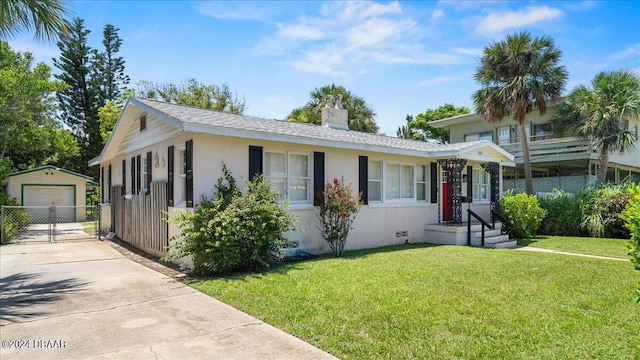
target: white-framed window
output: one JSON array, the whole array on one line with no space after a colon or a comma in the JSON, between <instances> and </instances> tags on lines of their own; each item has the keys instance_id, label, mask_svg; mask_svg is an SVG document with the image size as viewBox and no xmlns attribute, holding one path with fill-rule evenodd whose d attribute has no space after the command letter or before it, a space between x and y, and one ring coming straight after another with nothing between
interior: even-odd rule
<instances>
[{"instance_id":1,"label":"white-framed window","mask_svg":"<svg viewBox=\"0 0 640 360\"><path fill-rule=\"evenodd\" d=\"M392 162L385 162L384 165L385 172L384 173L384 178L385 200L402 200L415 199L414 192L414 165Z\"/></svg>"},{"instance_id":2,"label":"white-framed window","mask_svg":"<svg viewBox=\"0 0 640 360\"><path fill-rule=\"evenodd\" d=\"M533 141L538 140L543 140L552 138L552 128L550 123L545 123L543 124L537 124L533 125L534 135L532 139Z\"/></svg>"},{"instance_id":3,"label":"white-framed window","mask_svg":"<svg viewBox=\"0 0 640 360\"><path fill-rule=\"evenodd\" d=\"M141 192L143 193L147 193L148 189L147 188L147 159L146 155L142 155L141 158L142 163L141 168Z\"/></svg>"},{"instance_id":4,"label":"white-framed window","mask_svg":"<svg viewBox=\"0 0 640 360\"><path fill-rule=\"evenodd\" d=\"M311 199L310 192L311 189L310 184L311 179L310 176L310 158L309 154L271 151L264 151L264 178L269 180L272 186L281 196L282 200L288 199L293 203L309 203Z\"/></svg>"},{"instance_id":5,"label":"white-framed window","mask_svg":"<svg viewBox=\"0 0 640 360\"><path fill-rule=\"evenodd\" d=\"M502 127L498 129L498 141L499 145L503 145L511 143L510 142L510 127Z\"/></svg>"},{"instance_id":6,"label":"white-framed window","mask_svg":"<svg viewBox=\"0 0 640 360\"><path fill-rule=\"evenodd\" d=\"M367 187L368 191L368 202L382 202L382 161L368 161L368 183Z\"/></svg>"},{"instance_id":7,"label":"white-framed window","mask_svg":"<svg viewBox=\"0 0 640 360\"><path fill-rule=\"evenodd\" d=\"M416 200L421 201L427 201L427 184L426 165L416 165L415 169L416 177Z\"/></svg>"},{"instance_id":8,"label":"white-framed window","mask_svg":"<svg viewBox=\"0 0 640 360\"><path fill-rule=\"evenodd\" d=\"M367 186L369 203L376 202L402 202L406 203L419 201L422 202L427 200L428 192L427 166L423 165L390 161L368 161L368 182Z\"/></svg>"},{"instance_id":9,"label":"white-framed window","mask_svg":"<svg viewBox=\"0 0 640 360\"><path fill-rule=\"evenodd\" d=\"M490 184L489 173L482 169L477 169L473 168L473 200L477 200L481 201L485 200L489 200L490 192Z\"/></svg>"},{"instance_id":10,"label":"white-framed window","mask_svg":"<svg viewBox=\"0 0 640 360\"><path fill-rule=\"evenodd\" d=\"M179 188L179 193L175 194L175 198L176 202L186 202L186 152L185 148L178 148L177 150L178 162L177 160L178 174L179 172L178 178Z\"/></svg>"},{"instance_id":11,"label":"white-framed window","mask_svg":"<svg viewBox=\"0 0 640 360\"><path fill-rule=\"evenodd\" d=\"M310 199L309 192L311 188L310 185L310 162L309 155L305 154L290 153L289 156L289 176L287 190L289 200L293 202L308 202Z\"/></svg>"},{"instance_id":12,"label":"white-framed window","mask_svg":"<svg viewBox=\"0 0 640 360\"><path fill-rule=\"evenodd\" d=\"M490 132L486 132L474 134L469 134L465 135L465 141L470 141L487 140L492 141L492 132L488 131Z\"/></svg>"}]
</instances>

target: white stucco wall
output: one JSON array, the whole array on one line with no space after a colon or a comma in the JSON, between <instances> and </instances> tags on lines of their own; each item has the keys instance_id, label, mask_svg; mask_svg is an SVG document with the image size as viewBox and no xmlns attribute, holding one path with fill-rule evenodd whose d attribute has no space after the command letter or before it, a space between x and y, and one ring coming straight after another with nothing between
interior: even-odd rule
<instances>
[{"instance_id":1,"label":"white stucco wall","mask_svg":"<svg viewBox=\"0 0 640 360\"><path fill-rule=\"evenodd\" d=\"M443 208L429 202L429 165L434 159L393 155L361 151L343 150L335 148L300 145L263 140L254 140L201 134L181 133L174 137L151 145L152 141L146 138L153 136L153 129L147 133L138 133L139 141L128 141L116 157L103 162L100 166L107 167L112 164L112 174L111 185L117 186L122 184L122 160L139 155L145 156L148 151L153 152L152 181L162 181L167 179L167 148L173 145L176 149L175 169L176 173L176 206L168 209L170 214L186 205L178 202L178 151L188 139L193 141L194 204L200 203L203 195L210 199L214 197L214 187L222 174L223 162L232 173L240 186L245 187L242 178L248 178L249 146L261 146L266 151L282 151L309 154L312 168L313 152L325 152L325 181L329 181L335 177L344 177L345 182L352 184L354 191L358 193L358 155L368 156L370 160L398 161L405 163L425 165L427 173L427 201L404 203L372 203L363 206L355 221L347 241L346 249L369 248L408 242L424 242L428 240L424 230L425 224L437 223L441 217L438 213ZM289 209L300 217L299 227L306 230L290 232L286 235L290 240L298 242L300 247L319 253L329 252L329 248L317 228L317 211L310 202L306 204L291 204ZM489 202L476 202L470 207L482 216L488 218ZM173 225L169 225L169 238L178 232ZM466 221L467 204L463 204L463 217ZM396 232L406 232L407 236L396 237ZM130 169L127 164L127 182L130 182ZM467 165L479 167L478 163L471 162ZM313 186L313 172L311 172L310 186ZM466 194L466 183L463 183L463 194ZM438 194L439 202L442 195Z\"/></svg>"},{"instance_id":2,"label":"white stucco wall","mask_svg":"<svg viewBox=\"0 0 640 360\"><path fill-rule=\"evenodd\" d=\"M287 151L312 155L314 151L325 152L325 181L329 181L335 177L344 177L344 182L352 184L354 191L358 192L358 155L366 155L371 160L397 161L416 164L425 165L428 173L431 159L319 147L313 147L259 140L251 140L196 134L194 138L194 202L199 202L199 193L211 199L214 195L214 186L222 175L223 160L240 185L244 185L241 178L248 176L248 149L250 145L263 147L264 151ZM437 223L439 218L438 214L439 208L437 203L432 204L427 201L404 203L373 203L362 206L347 240L346 249L369 248L408 242L426 242L424 225L428 223ZM291 204L290 209L300 217L299 225L305 232L291 232L287 234L289 239L298 242L300 247L317 252L328 252L329 248L317 229L317 210L310 204ZM479 202L471 206L473 210L488 218L489 210L489 202ZM406 232L407 236L396 237L396 232ZM462 207L466 218L467 203ZM470 162L469 165L479 168L479 164ZM462 189L466 195L466 182Z\"/></svg>"}]
</instances>

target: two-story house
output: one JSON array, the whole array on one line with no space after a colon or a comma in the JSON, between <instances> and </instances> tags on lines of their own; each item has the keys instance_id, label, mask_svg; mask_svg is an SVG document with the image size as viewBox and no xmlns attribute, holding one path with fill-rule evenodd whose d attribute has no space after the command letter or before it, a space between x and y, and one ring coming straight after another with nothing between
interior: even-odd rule
<instances>
[{"instance_id":1,"label":"two-story house","mask_svg":"<svg viewBox=\"0 0 640 360\"><path fill-rule=\"evenodd\" d=\"M588 141L581 141L571 136L557 137L553 134L550 121L553 115L553 106L542 117L537 111L527 114L525 122L525 131L527 135L532 169L534 193L548 193L555 189L561 189L570 193L577 193L583 188L595 182L600 158ZM478 114L468 114L431 122L431 126L449 130L451 143L479 140L491 140L515 156L516 167L512 168L505 168L503 174L503 185L505 190L514 189L518 192L524 191L524 169L521 143L516 130L516 124L512 118L506 118L495 124L486 124ZM640 119L628 123L628 128L635 134L636 146L632 151L623 154L611 153L607 176L607 182L618 183L626 180L640 182L640 145L638 138Z\"/></svg>"}]
</instances>

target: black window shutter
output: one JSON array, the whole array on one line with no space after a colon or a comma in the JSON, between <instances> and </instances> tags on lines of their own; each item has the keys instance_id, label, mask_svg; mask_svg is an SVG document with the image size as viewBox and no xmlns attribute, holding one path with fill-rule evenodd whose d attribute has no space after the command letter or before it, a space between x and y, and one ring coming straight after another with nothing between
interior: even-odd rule
<instances>
[{"instance_id":1,"label":"black window shutter","mask_svg":"<svg viewBox=\"0 0 640 360\"><path fill-rule=\"evenodd\" d=\"M168 146L167 165L168 171L167 192L167 206L174 206L174 146Z\"/></svg>"},{"instance_id":2,"label":"black window shutter","mask_svg":"<svg viewBox=\"0 0 640 360\"><path fill-rule=\"evenodd\" d=\"M193 200L194 196L193 171L193 142L194 141L190 140L185 143L185 159L186 191L186 206L190 208L194 206Z\"/></svg>"},{"instance_id":3,"label":"black window shutter","mask_svg":"<svg viewBox=\"0 0 640 360\"><path fill-rule=\"evenodd\" d=\"M122 160L122 195L125 195L126 193L126 160Z\"/></svg>"},{"instance_id":4,"label":"black window shutter","mask_svg":"<svg viewBox=\"0 0 640 360\"><path fill-rule=\"evenodd\" d=\"M107 190L107 202L110 203L111 201L111 196L112 178L112 166L111 163L108 167Z\"/></svg>"},{"instance_id":5,"label":"black window shutter","mask_svg":"<svg viewBox=\"0 0 640 360\"><path fill-rule=\"evenodd\" d=\"M359 191L361 196L361 200L362 204L368 204L368 156L359 156Z\"/></svg>"},{"instance_id":6,"label":"black window shutter","mask_svg":"<svg viewBox=\"0 0 640 360\"><path fill-rule=\"evenodd\" d=\"M438 201L438 164L434 162L430 163L430 202L433 203L437 203Z\"/></svg>"},{"instance_id":7,"label":"black window shutter","mask_svg":"<svg viewBox=\"0 0 640 360\"><path fill-rule=\"evenodd\" d=\"M140 191L141 187L141 155L137 155L136 160L136 193L137 195Z\"/></svg>"},{"instance_id":8,"label":"black window shutter","mask_svg":"<svg viewBox=\"0 0 640 360\"><path fill-rule=\"evenodd\" d=\"M472 166L467 166L467 196L469 200L469 202L472 202L473 196L473 170Z\"/></svg>"},{"instance_id":9,"label":"black window shutter","mask_svg":"<svg viewBox=\"0 0 640 360\"><path fill-rule=\"evenodd\" d=\"M145 182L146 180L146 187L147 191L146 195L151 193L152 172L152 152L147 152L146 156L147 160L146 167L146 173L147 171Z\"/></svg>"},{"instance_id":10,"label":"black window shutter","mask_svg":"<svg viewBox=\"0 0 640 360\"><path fill-rule=\"evenodd\" d=\"M314 183L313 187L314 197L314 206L322 205L324 199L323 195L325 179L325 171L324 152L314 152Z\"/></svg>"},{"instance_id":11,"label":"black window shutter","mask_svg":"<svg viewBox=\"0 0 640 360\"><path fill-rule=\"evenodd\" d=\"M249 180L253 180L256 175L263 173L263 148L258 146L249 146Z\"/></svg>"}]
</instances>

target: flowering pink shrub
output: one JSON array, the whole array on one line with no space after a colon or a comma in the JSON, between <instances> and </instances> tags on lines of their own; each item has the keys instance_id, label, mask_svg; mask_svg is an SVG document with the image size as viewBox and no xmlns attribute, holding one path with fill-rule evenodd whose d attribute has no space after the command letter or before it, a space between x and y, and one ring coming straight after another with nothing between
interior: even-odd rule
<instances>
[{"instance_id":1,"label":"flowering pink shrub","mask_svg":"<svg viewBox=\"0 0 640 360\"><path fill-rule=\"evenodd\" d=\"M351 184L345 186L344 179L334 178L332 183L327 182L322 193L322 204L318 206L319 211L318 215L320 222L318 227L323 237L329 244L334 256L339 257L342 255L349 230L360 208L359 196L354 195Z\"/></svg>"}]
</instances>

